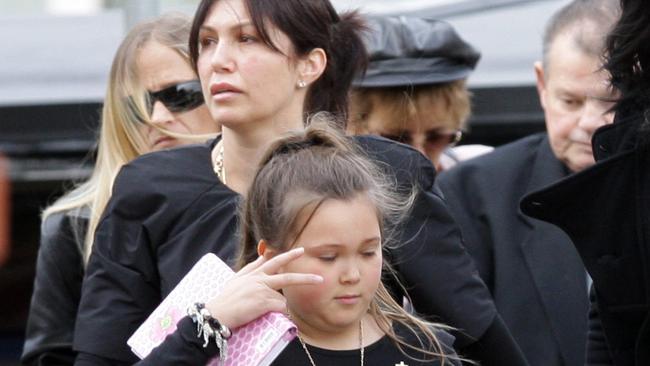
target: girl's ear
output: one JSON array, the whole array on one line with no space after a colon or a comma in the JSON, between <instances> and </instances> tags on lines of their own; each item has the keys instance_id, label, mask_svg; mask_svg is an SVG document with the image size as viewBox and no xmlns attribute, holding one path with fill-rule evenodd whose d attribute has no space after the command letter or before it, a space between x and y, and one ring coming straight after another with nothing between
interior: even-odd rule
<instances>
[{"instance_id":1,"label":"girl's ear","mask_svg":"<svg viewBox=\"0 0 650 366\"><path fill-rule=\"evenodd\" d=\"M257 251L259 256L264 256L267 260L272 258L273 257L277 254L274 250L267 245L268 243L263 239L262 239L258 242Z\"/></svg>"}]
</instances>

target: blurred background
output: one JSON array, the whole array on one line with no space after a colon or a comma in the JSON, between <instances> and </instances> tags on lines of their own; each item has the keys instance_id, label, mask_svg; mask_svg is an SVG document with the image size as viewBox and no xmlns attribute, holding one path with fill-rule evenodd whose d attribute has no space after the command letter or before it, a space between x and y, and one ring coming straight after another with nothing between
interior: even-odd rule
<instances>
[{"instance_id":1,"label":"blurred background","mask_svg":"<svg viewBox=\"0 0 650 366\"><path fill-rule=\"evenodd\" d=\"M179 11L192 14L199 0L0 0L0 295L4 300L0 302L0 366L18 364L31 292L39 237L40 211L75 181L88 176L93 159L94 141L111 60L118 45L127 30L137 22L167 11ZM541 56L541 41L544 25L549 16L568 0L332 0L338 9L361 8L365 13L386 14L409 14L448 20L462 37L480 50L483 56L468 82L473 94L473 115L469 121L470 130L461 143L480 143L495 146L544 129L543 118L534 85L533 62Z\"/></svg>"}]
</instances>

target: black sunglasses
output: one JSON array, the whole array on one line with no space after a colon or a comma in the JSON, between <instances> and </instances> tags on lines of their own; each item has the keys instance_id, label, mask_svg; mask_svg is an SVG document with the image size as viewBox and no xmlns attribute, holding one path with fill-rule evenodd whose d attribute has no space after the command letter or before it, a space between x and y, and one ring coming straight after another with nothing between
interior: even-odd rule
<instances>
[{"instance_id":1,"label":"black sunglasses","mask_svg":"<svg viewBox=\"0 0 650 366\"><path fill-rule=\"evenodd\" d=\"M204 99L202 94L200 82L197 80L192 80L173 85L159 91L147 93L147 113L151 116L155 102L159 101L164 104L169 111L175 113L188 111L196 108L204 103ZM127 106L134 114L138 122L144 123L144 120L138 116L136 104L131 95L125 99Z\"/></svg>"},{"instance_id":2,"label":"black sunglasses","mask_svg":"<svg viewBox=\"0 0 650 366\"><path fill-rule=\"evenodd\" d=\"M150 116L153 111L153 106L157 100L163 103L168 110L175 113L188 111L196 108L204 103L204 100L199 80L192 80L173 85L156 92L148 92L149 102L147 106Z\"/></svg>"}]
</instances>

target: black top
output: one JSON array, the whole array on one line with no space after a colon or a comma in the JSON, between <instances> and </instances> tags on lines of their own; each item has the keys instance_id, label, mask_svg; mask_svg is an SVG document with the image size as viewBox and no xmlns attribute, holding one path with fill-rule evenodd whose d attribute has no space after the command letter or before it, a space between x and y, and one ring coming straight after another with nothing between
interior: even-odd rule
<instances>
[{"instance_id":1,"label":"black top","mask_svg":"<svg viewBox=\"0 0 650 366\"><path fill-rule=\"evenodd\" d=\"M391 366L404 364L409 366L430 365L441 365L440 360L413 350L405 350L408 356L401 352L396 345L387 335L376 342L364 348L364 365L387 365ZM339 351L328 350L306 344L315 365L360 366L360 349ZM295 338L270 366L277 366L310 365L310 361L298 338ZM452 348L453 336L439 330L436 334L444 349L445 355L452 358L447 358L445 365L460 365ZM395 326L395 331L403 340L412 345L419 345L419 341L414 334L402 326ZM421 359L426 361L419 361L415 359Z\"/></svg>"},{"instance_id":2,"label":"black top","mask_svg":"<svg viewBox=\"0 0 650 366\"><path fill-rule=\"evenodd\" d=\"M73 210L50 214L42 223L41 230L40 246L37 259L36 274L25 336L25 341L21 360L24 364L35 365L52 365L73 364L76 354L72 349L74 325L81 293L81 287L84 270L82 254L85 229L87 225L87 218L83 210Z\"/></svg>"},{"instance_id":3,"label":"black top","mask_svg":"<svg viewBox=\"0 0 650 366\"><path fill-rule=\"evenodd\" d=\"M113 194L96 232L95 243L87 270L75 332L74 347L84 355L77 360L77 364L109 364L132 363L138 360L125 343L128 338L190 269L205 253L212 252L231 263L238 240L236 210L240 196L218 181L213 171L210 154L216 140L208 144L188 146L141 156L125 166L116 178ZM357 141L382 169L394 176L399 186L420 188L413 210L401 233L404 245L385 255L401 275L418 312L436 317L470 335L462 337L461 345L466 345L486 334L502 346L501 355L515 348L506 330L495 321L496 312L488 291L478 276L472 261L462 247L459 232L449 215L439 192L434 186L435 169L425 157L412 148L376 137L358 137Z\"/></svg>"},{"instance_id":4,"label":"black top","mask_svg":"<svg viewBox=\"0 0 650 366\"><path fill-rule=\"evenodd\" d=\"M147 358L136 364L140 366L185 365L204 365L211 359L218 357L218 350L213 341L206 348L202 347L203 339L196 336L196 328L190 317L184 317L178 324L177 332L167 337L161 345L153 350ZM427 361L417 361L403 354L388 337L384 336L376 342L364 348L364 365L397 365L401 362L409 366L428 365L441 365L439 359L411 350L406 350L407 355ZM356 366L360 364L360 350L336 351L319 348L307 345L316 365ZM281 366L310 365L309 360L299 341L296 337L278 356L271 365ZM441 330L437 330L436 334L446 356L447 356L445 365L451 365L461 366L452 347L454 337ZM415 335L402 326L395 326L395 330L398 335L409 344L416 345L420 344ZM86 355L79 356L83 359Z\"/></svg>"}]
</instances>

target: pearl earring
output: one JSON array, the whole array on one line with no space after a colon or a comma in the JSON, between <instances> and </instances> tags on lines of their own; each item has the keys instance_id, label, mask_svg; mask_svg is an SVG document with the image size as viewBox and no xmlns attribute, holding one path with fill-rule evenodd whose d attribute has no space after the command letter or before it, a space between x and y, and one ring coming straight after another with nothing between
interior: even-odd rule
<instances>
[{"instance_id":1,"label":"pearl earring","mask_svg":"<svg viewBox=\"0 0 650 366\"><path fill-rule=\"evenodd\" d=\"M307 84L306 83L304 80L299 80L298 82L298 86L299 88L303 88L306 87Z\"/></svg>"}]
</instances>

